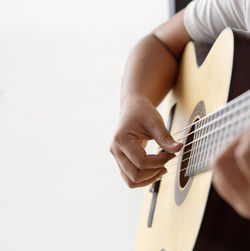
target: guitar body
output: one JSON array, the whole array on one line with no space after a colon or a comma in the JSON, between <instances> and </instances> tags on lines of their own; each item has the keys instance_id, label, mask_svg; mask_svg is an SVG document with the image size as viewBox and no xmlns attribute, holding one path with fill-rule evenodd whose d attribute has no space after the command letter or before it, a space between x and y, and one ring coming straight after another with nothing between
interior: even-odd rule
<instances>
[{"instance_id":1,"label":"guitar body","mask_svg":"<svg viewBox=\"0 0 250 251\"><path fill-rule=\"evenodd\" d=\"M193 176L185 183L180 182L180 170L181 154L167 163L168 173L162 177L157 195L154 199L155 206L151 215L153 223L149 226L149 213L152 209L153 195L149 188L146 188L142 208L142 212L139 224L136 247L136 251L211 251L236 250L245 251L250 250L250 221L243 219L226 203L218 195L212 185L212 174L211 170ZM181 130L189 124L215 111L232 99L250 88L250 70L248 69L250 57L250 39L247 34L233 31L227 27L220 35L204 59L204 56L196 54L195 46L191 41L186 47L182 56L177 80L174 89L169 93L164 102L163 119L167 122L171 108L176 104L172 122L171 133L180 132L175 139L185 138L186 130ZM201 66L197 62L197 56L199 62L203 58Z\"/></svg>"}]
</instances>

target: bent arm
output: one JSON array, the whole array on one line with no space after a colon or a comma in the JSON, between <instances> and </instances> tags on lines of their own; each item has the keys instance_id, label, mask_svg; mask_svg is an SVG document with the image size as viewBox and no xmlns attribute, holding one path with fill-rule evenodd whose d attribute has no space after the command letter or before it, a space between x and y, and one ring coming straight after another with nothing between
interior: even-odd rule
<instances>
[{"instance_id":1,"label":"bent arm","mask_svg":"<svg viewBox=\"0 0 250 251\"><path fill-rule=\"evenodd\" d=\"M174 140L166 129L162 118L155 108L161 101L173 85L175 79L178 66L178 58L187 41L191 40L184 27L183 15L182 11L159 27L139 42L132 52L128 60L123 82L121 97L121 110L119 123L110 148L111 153L113 154L120 169L121 174L128 186L132 188L145 186L153 182L166 172L164 165L169 160L175 156L175 152L181 150L182 144L175 142ZM153 139L166 151L155 155L146 153L145 148L145 141Z\"/></svg>"},{"instance_id":2,"label":"bent arm","mask_svg":"<svg viewBox=\"0 0 250 251\"><path fill-rule=\"evenodd\" d=\"M184 10L183 10L166 22L161 25L151 33L139 42L133 50L128 60L123 81L123 84L121 96L121 108L124 102L137 96L146 97L155 107L159 104L173 85L175 79L178 66L178 59L186 43L191 39L184 26L184 19L183 21Z\"/></svg>"}]
</instances>

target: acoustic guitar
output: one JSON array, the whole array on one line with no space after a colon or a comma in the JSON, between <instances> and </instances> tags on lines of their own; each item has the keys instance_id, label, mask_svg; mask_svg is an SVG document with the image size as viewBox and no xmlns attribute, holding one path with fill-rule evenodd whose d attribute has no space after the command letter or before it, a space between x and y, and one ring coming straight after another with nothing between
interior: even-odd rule
<instances>
[{"instance_id":1,"label":"acoustic guitar","mask_svg":"<svg viewBox=\"0 0 250 251\"><path fill-rule=\"evenodd\" d=\"M212 172L209 165L215 156L227 145L230 140L244 129L250 122L250 34L226 28L218 37L213 45L188 43L183 52L180 62L179 72L175 86L164 101L162 116L174 139L185 144L177 156L166 164L168 172L149 187L145 191L136 244L136 251L245 251L250 251L250 221L242 218L225 202L219 197L212 184ZM159 147L155 146L155 152L160 151Z\"/></svg>"}]
</instances>

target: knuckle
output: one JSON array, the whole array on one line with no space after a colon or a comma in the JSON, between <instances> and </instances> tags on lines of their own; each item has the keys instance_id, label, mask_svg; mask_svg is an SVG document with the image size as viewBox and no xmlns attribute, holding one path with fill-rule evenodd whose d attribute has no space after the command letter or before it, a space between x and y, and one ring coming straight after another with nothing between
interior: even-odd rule
<instances>
[{"instance_id":1,"label":"knuckle","mask_svg":"<svg viewBox=\"0 0 250 251\"><path fill-rule=\"evenodd\" d=\"M222 170L221 169L223 165L223 161L224 162L223 156L218 156L214 161L212 165L213 169L216 171Z\"/></svg>"},{"instance_id":2,"label":"knuckle","mask_svg":"<svg viewBox=\"0 0 250 251\"><path fill-rule=\"evenodd\" d=\"M122 145L125 140L123 139L125 139L124 135L120 132L117 132L114 137L113 141L115 144Z\"/></svg>"},{"instance_id":3,"label":"knuckle","mask_svg":"<svg viewBox=\"0 0 250 251\"><path fill-rule=\"evenodd\" d=\"M140 182L140 180L139 173L137 172L130 177L130 178L133 183L135 183L135 184Z\"/></svg>"},{"instance_id":4,"label":"knuckle","mask_svg":"<svg viewBox=\"0 0 250 251\"><path fill-rule=\"evenodd\" d=\"M235 209L243 218L250 219L250 188L246 188L246 190L242 193L240 193L240 195L237 200L237 201L234 202L234 207Z\"/></svg>"},{"instance_id":5,"label":"knuckle","mask_svg":"<svg viewBox=\"0 0 250 251\"><path fill-rule=\"evenodd\" d=\"M109 152L113 155L114 155L113 150L111 145L109 148Z\"/></svg>"},{"instance_id":6,"label":"knuckle","mask_svg":"<svg viewBox=\"0 0 250 251\"><path fill-rule=\"evenodd\" d=\"M169 135L161 135L160 138L160 142L164 143L162 144L167 144L173 141L172 137Z\"/></svg>"},{"instance_id":7,"label":"knuckle","mask_svg":"<svg viewBox=\"0 0 250 251\"><path fill-rule=\"evenodd\" d=\"M249 154L247 150L247 149L240 147L236 149L235 154L235 158L239 160L244 160L242 161L247 162L248 158L249 158Z\"/></svg>"},{"instance_id":8,"label":"knuckle","mask_svg":"<svg viewBox=\"0 0 250 251\"><path fill-rule=\"evenodd\" d=\"M136 161L136 165L138 169L144 169L145 165L145 159L143 158L138 158Z\"/></svg>"},{"instance_id":9,"label":"knuckle","mask_svg":"<svg viewBox=\"0 0 250 251\"><path fill-rule=\"evenodd\" d=\"M129 188L135 188L135 183L129 178L128 177L126 174L121 171L121 174L125 182Z\"/></svg>"},{"instance_id":10,"label":"knuckle","mask_svg":"<svg viewBox=\"0 0 250 251\"><path fill-rule=\"evenodd\" d=\"M236 210L243 218L250 219L250 203L248 201L244 200L241 200L243 201L237 203Z\"/></svg>"},{"instance_id":11,"label":"knuckle","mask_svg":"<svg viewBox=\"0 0 250 251\"><path fill-rule=\"evenodd\" d=\"M115 144L119 143L120 139L120 135L118 133L114 135L113 141Z\"/></svg>"},{"instance_id":12,"label":"knuckle","mask_svg":"<svg viewBox=\"0 0 250 251\"><path fill-rule=\"evenodd\" d=\"M136 184L131 181L127 181L127 183L128 187L132 189L136 187L135 185Z\"/></svg>"},{"instance_id":13,"label":"knuckle","mask_svg":"<svg viewBox=\"0 0 250 251\"><path fill-rule=\"evenodd\" d=\"M147 124L148 128L151 128L157 130L161 130L161 128L160 124L161 124L158 119L159 118L154 118L156 117L149 119L147 120Z\"/></svg>"}]
</instances>

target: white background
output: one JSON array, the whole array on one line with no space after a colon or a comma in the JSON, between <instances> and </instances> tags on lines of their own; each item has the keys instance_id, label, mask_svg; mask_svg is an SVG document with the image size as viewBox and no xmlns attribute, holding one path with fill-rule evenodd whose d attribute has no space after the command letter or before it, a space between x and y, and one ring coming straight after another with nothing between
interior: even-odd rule
<instances>
[{"instance_id":1,"label":"white background","mask_svg":"<svg viewBox=\"0 0 250 251\"><path fill-rule=\"evenodd\" d=\"M65 0L1 0L0 5L0 251L74 250L99 251L129 251L134 249L135 239L143 189L131 190L124 184L114 161L108 150L112 135L118 119L119 109L119 95L124 66L129 52L138 40L167 18L167 0L109 0L105 1Z\"/></svg>"}]
</instances>

